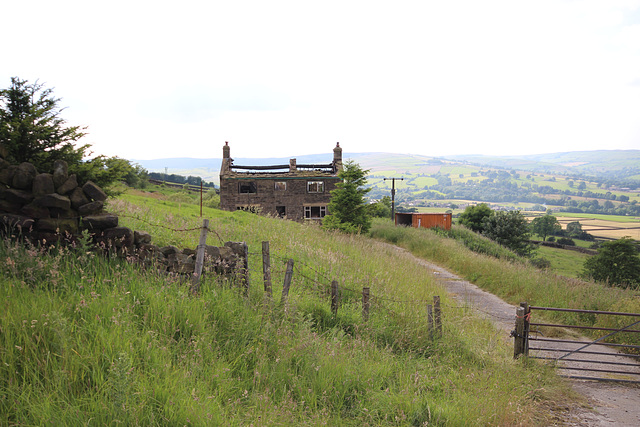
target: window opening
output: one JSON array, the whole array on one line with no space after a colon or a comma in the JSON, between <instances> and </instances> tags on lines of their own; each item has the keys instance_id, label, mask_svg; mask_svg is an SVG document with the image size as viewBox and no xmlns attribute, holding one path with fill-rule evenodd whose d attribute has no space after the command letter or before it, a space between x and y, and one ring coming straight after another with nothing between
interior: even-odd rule
<instances>
[{"instance_id":1,"label":"window opening","mask_svg":"<svg viewBox=\"0 0 640 427\"><path fill-rule=\"evenodd\" d=\"M257 193L257 186L256 182L240 182L239 185L239 193L243 194L256 193Z\"/></svg>"},{"instance_id":2,"label":"window opening","mask_svg":"<svg viewBox=\"0 0 640 427\"><path fill-rule=\"evenodd\" d=\"M276 181L275 184L275 191L286 191L286 181Z\"/></svg>"},{"instance_id":3,"label":"window opening","mask_svg":"<svg viewBox=\"0 0 640 427\"><path fill-rule=\"evenodd\" d=\"M324 182L322 181L308 181L307 184L307 192L310 193L323 193L324 191Z\"/></svg>"},{"instance_id":4,"label":"window opening","mask_svg":"<svg viewBox=\"0 0 640 427\"><path fill-rule=\"evenodd\" d=\"M282 218L286 216L286 207L284 206L276 206L276 212L279 217Z\"/></svg>"},{"instance_id":5,"label":"window opening","mask_svg":"<svg viewBox=\"0 0 640 427\"><path fill-rule=\"evenodd\" d=\"M317 219L322 218L327 215L326 214L326 206L306 206L304 207L305 217L307 219Z\"/></svg>"}]
</instances>

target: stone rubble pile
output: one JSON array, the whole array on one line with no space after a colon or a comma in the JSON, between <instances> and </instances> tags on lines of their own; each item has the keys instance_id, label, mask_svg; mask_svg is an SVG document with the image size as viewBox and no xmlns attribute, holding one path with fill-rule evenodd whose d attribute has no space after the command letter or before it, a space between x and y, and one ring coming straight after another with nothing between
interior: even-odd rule
<instances>
[{"instance_id":1,"label":"stone rubble pile","mask_svg":"<svg viewBox=\"0 0 640 427\"><path fill-rule=\"evenodd\" d=\"M6 161L6 149L0 143L0 235L27 238L32 244L77 244L83 233L88 234L97 249L114 252L120 256L136 258L146 265L166 266L166 271L178 274L190 274L194 272L196 251L189 249L180 250L174 246L159 247L151 243L151 235L142 231L135 231L118 225L118 216L104 211L107 194L97 185L91 181L79 183L76 174L68 174L68 164L63 161L55 161L52 173L40 173L33 164L25 162L19 165L13 165ZM206 246L205 271L227 274L242 266L245 255L242 243L228 242L222 247Z\"/></svg>"}]
</instances>

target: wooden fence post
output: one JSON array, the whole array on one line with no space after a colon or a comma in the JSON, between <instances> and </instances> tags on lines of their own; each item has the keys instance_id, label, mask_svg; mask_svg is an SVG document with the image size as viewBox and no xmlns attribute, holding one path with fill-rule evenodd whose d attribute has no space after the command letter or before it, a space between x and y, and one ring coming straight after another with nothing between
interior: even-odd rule
<instances>
[{"instance_id":1,"label":"wooden fence post","mask_svg":"<svg viewBox=\"0 0 640 427\"><path fill-rule=\"evenodd\" d=\"M339 300L338 293L338 282L334 279L331 284L331 310L333 314L333 315L337 315L338 309Z\"/></svg>"},{"instance_id":2,"label":"wooden fence post","mask_svg":"<svg viewBox=\"0 0 640 427\"><path fill-rule=\"evenodd\" d=\"M517 307L516 312L516 316L514 336L514 358L518 358L524 351L525 344L524 343L524 334L525 324L524 326L525 309L522 307Z\"/></svg>"},{"instance_id":3,"label":"wooden fence post","mask_svg":"<svg viewBox=\"0 0 640 427\"><path fill-rule=\"evenodd\" d=\"M435 327L435 331L438 336L442 336L442 322L441 311L440 298L439 296L435 296L433 297L434 303L434 315Z\"/></svg>"},{"instance_id":4,"label":"wooden fence post","mask_svg":"<svg viewBox=\"0 0 640 427\"><path fill-rule=\"evenodd\" d=\"M432 338L434 333L434 323L433 308L431 304L427 305L428 325L428 333L430 338Z\"/></svg>"},{"instance_id":5,"label":"wooden fence post","mask_svg":"<svg viewBox=\"0 0 640 427\"><path fill-rule=\"evenodd\" d=\"M524 310L524 322L523 341L524 339L523 354L528 357L529 351L529 342L530 320L530 316L531 310L527 302L521 302L520 305Z\"/></svg>"},{"instance_id":6,"label":"wooden fence post","mask_svg":"<svg viewBox=\"0 0 640 427\"><path fill-rule=\"evenodd\" d=\"M289 259L287 263L284 281L283 286L281 301L283 303L285 302L288 296L289 290L291 284L293 272L294 263L294 259Z\"/></svg>"},{"instance_id":7,"label":"wooden fence post","mask_svg":"<svg viewBox=\"0 0 640 427\"><path fill-rule=\"evenodd\" d=\"M209 219L204 219L202 228L197 249L196 260L195 264L194 273L192 277L192 281L191 290L192 294L196 294L199 292L200 284L200 280L202 273L206 244L207 235L209 223Z\"/></svg>"},{"instance_id":8,"label":"wooden fence post","mask_svg":"<svg viewBox=\"0 0 640 427\"><path fill-rule=\"evenodd\" d=\"M244 291L246 297L249 293L249 277L248 258L249 254L247 242L243 242L243 256L244 260L243 261L242 276L241 281L244 287Z\"/></svg>"},{"instance_id":9,"label":"wooden fence post","mask_svg":"<svg viewBox=\"0 0 640 427\"><path fill-rule=\"evenodd\" d=\"M370 288L368 287L363 287L362 294L362 313L363 321L367 322L369 318L370 304Z\"/></svg>"},{"instance_id":10,"label":"wooden fence post","mask_svg":"<svg viewBox=\"0 0 640 427\"><path fill-rule=\"evenodd\" d=\"M272 297L271 271L270 258L269 241L263 241L262 244L263 273L264 283L264 289L268 298L271 299Z\"/></svg>"}]
</instances>

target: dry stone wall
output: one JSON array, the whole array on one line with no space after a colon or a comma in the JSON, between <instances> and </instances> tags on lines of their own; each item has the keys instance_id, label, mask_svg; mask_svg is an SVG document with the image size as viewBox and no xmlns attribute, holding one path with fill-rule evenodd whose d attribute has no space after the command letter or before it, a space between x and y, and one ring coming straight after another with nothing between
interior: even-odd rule
<instances>
[{"instance_id":1,"label":"dry stone wall","mask_svg":"<svg viewBox=\"0 0 640 427\"><path fill-rule=\"evenodd\" d=\"M79 183L76 175L68 173L68 165L63 161L55 161L52 173L40 173L31 162L13 165L6 161L6 151L0 144L0 233L5 237L24 238L36 245L63 244L76 244L88 234L96 250L113 253L140 261L144 265L160 266L168 272L189 275L194 273L196 251L191 249L181 250L174 246L159 247L151 243L153 236L143 231L136 231L120 226L118 216L104 210L107 194L97 185L90 181ZM244 251L241 244L234 242L226 242L224 247L207 246L204 271L226 274L234 272L236 268L243 265Z\"/></svg>"}]
</instances>

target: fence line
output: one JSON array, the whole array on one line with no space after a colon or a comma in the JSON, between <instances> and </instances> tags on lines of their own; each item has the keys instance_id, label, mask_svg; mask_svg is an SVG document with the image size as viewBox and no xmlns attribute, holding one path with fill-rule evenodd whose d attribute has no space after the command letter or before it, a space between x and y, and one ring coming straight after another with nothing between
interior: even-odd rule
<instances>
[{"instance_id":1,"label":"fence line","mask_svg":"<svg viewBox=\"0 0 640 427\"><path fill-rule=\"evenodd\" d=\"M351 288L328 276L328 272L320 270L316 267L294 257L278 255L270 251L269 256L282 261L283 266L287 263L287 268L277 268L281 263L269 264L267 270L263 270L263 275L273 281L275 276L282 274L286 277L283 286L282 302L286 301L294 277L303 278L302 283L313 284L313 291L323 292L331 296L331 306L333 314L337 314L338 308L344 297L345 293L353 293L352 297L362 296L363 318L368 320L371 307L384 310L390 315L407 318L407 314L400 314L391 308L387 303L426 307L430 328L441 321L441 308L464 308L444 305L440 306L438 296L438 307L437 312L433 311L433 306L428 299L412 299L408 300L372 294L370 286L365 286L362 291ZM140 217L126 214L118 214L118 216L135 220L176 233L185 233L199 230L213 233L224 244L224 240L217 231L208 225L186 228L175 228L152 222ZM244 265L240 270L239 278L242 283L246 296L249 290L249 269L248 260L249 256L260 257L264 263L266 259L263 253L251 252L245 247L245 258ZM305 273L305 268L316 274L314 278ZM267 289L265 283L265 292L271 297L272 288ZM194 283L194 289L196 293L200 286ZM369 284L373 280L366 280ZM417 313L414 309L411 313ZM199 244L198 249L203 245ZM291 267L288 265L291 260Z\"/></svg>"}]
</instances>

